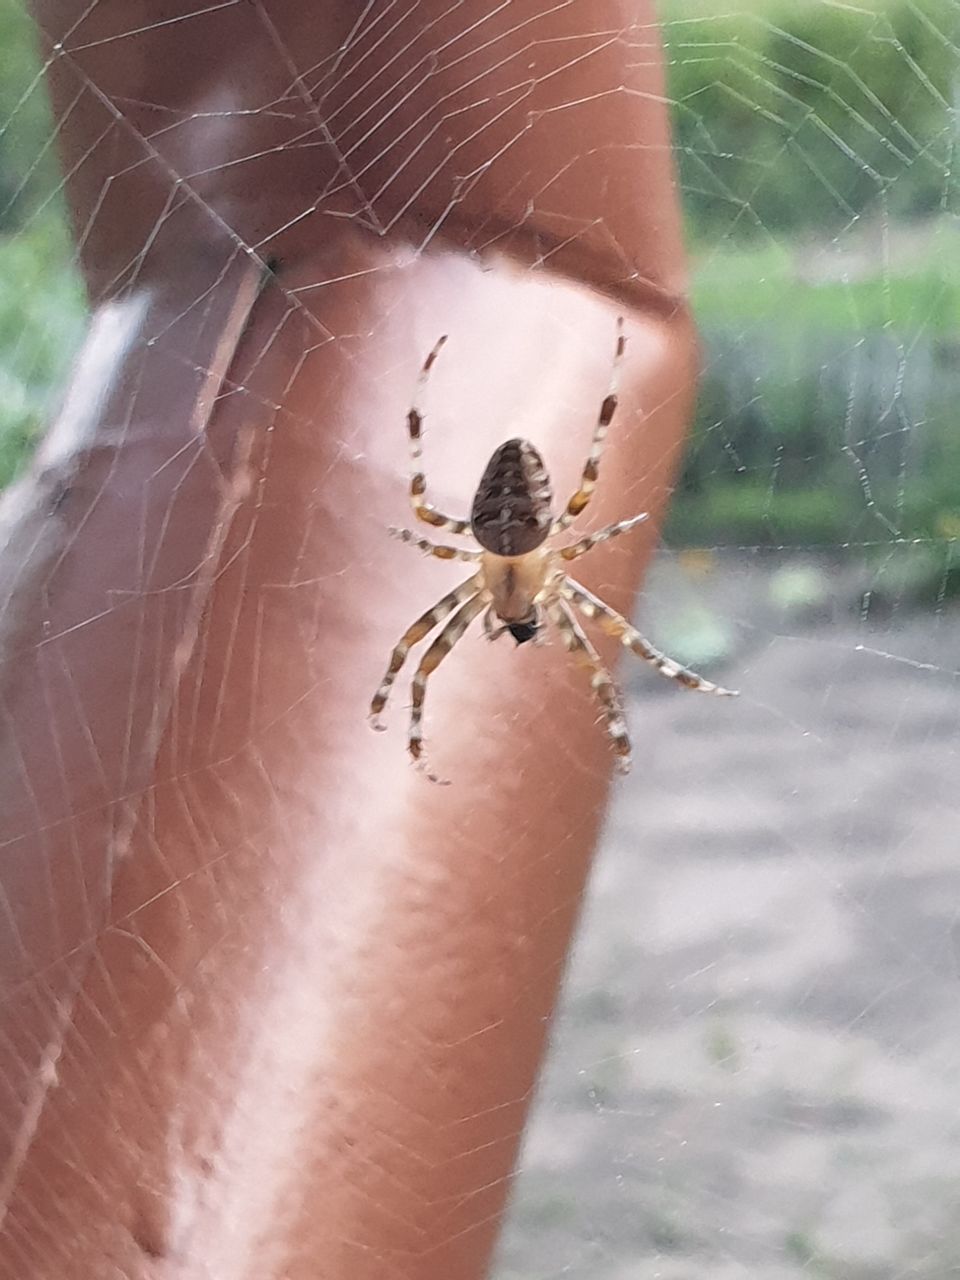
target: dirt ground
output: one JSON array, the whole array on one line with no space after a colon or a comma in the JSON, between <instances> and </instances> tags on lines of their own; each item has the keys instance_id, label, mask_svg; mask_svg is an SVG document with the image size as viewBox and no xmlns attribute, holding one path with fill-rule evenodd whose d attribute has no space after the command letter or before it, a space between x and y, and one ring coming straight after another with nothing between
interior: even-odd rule
<instances>
[{"instance_id":1,"label":"dirt ground","mask_svg":"<svg viewBox=\"0 0 960 1280\"><path fill-rule=\"evenodd\" d=\"M700 583L681 579L676 560L659 567L641 609L650 635L686 629L693 648L731 647L731 658L715 672L743 690L738 703L708 706L634 666L628 677L628 713L644 765L616 790L494 1274L497 1280L730 1280L808 1276L869 1280L960 1276L960 853L957 823L960 613L955 606L921 611L858 606L858 585L872 584L862 568L773 558L721 563Z\"/></svg>"}]
</instances>

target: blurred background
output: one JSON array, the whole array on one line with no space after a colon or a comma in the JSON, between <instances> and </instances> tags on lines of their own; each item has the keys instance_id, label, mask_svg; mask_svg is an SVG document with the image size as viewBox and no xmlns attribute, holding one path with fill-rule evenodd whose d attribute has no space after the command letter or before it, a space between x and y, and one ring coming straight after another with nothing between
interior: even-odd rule
<instances>
[{"instance_id":1,"label":"blurred background","mask_svg":"<svg viewBox=\"0 0 960 1280\"><path fill-rule=\"evenodd\" d=\"M957 787L960 486L960 277L957 173L960 6L953 0L726 0L661 0L674 136L704 360L698 408L659 559L639 605L644 630L671 653L743 690L736 714L716 723L643 669L625 670L632 723L649 763L617 790L496 1267L499 1280L821 1276L871 1280L960 1274L960 1100ZM55 407L84 328L85 307L64 212L55 138L31 24L19 0L0 0L0 486L14 479Z\"/></svg>"}]
</instances>

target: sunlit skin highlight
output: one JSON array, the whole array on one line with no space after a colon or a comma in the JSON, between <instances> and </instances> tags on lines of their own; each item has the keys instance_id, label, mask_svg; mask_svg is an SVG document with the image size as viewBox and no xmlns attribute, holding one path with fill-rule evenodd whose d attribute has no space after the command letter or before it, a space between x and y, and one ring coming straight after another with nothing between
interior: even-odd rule
<instances>
[{"instance_id":1,"label":"sunlit skin highlight","mask_svg":"<svg viewBox=\"0 0 960 1280\"><path fill-rule=\"evenodd\" d=\"M416 517L436 529L473 537L481 549L442 546L407 529L391 529L391 534L436 558L462 560L477 565L475 572L413 623L395 646L386 672L370 705L372 726L383 729L379 717L411 648L445 622L421 659L413 679L408 749L418 766L424 767L422 716L428 679L480 613L488 639L509 632L518 645L541 638L548 622L555 626L566 648L586 672L603 712L618 768L625 773L630 769L631 747L619 693L610 674L577 619L575 610L682 687L721 696L735 696L735 692L711 683L656 649L621 615L567 574L565 566L603 543L638 526L648 518L644 512L558 548L548 545L585 510L595 489L606 433L617 409L617 382L625 347L622 318L617 321L617 337L610 386L602 402L580 483L559 517L553 517L551 484L540 454L530 442L517 438L506 441L492 454L475 493L470 521L447 517L426 500L426 480L421 465L422 414L419 404L431 369L447 337L441 337L423 364L408 421L412 468L409 497Z\"/></svg>"}]
</instances>

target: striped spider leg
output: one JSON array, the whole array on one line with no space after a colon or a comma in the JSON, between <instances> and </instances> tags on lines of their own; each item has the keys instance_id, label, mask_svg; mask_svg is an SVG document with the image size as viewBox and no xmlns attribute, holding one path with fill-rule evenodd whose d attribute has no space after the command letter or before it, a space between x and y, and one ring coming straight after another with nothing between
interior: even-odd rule
<instances>
[{"instance_id":1,"label":"striped spider leg","mask_svg":"<svg viewBox=\"0 0 960 1280\"><path fill-rule=\"evenodd\" d=\"M456 534L465 534L470 532L470 522L445 515L426 500L426 479L422 464L422 431L424 415L421 407L430 372L440 352L447 340L447 335L443 335L438 340L426 359L421 369L413 402L407 416L411 471L409 497L416 518L436 529L443 530Z\"/></svg>"},{"instance_id":2,"label":"striped spider leg","mask_svg":"<svg viewBox=\"0 0 960 1280\"><path fill-rule=\"evenodd\" d=\"M429 556L446 560L457 560L469 562L475 562L481 559L483 553L478 550L465 549L434 543L410 530L391 526L388 531L392 537L409 545L415 546Z\"/></svg>"},{"instance_id":3,"label":"striped spider leg","mask_svg":"<svg viewBox=\"0 0 960 1280\"><path fill-rule=\"evenodd\" d=\"M619 693L610 673L604 665L598 652L584 632L566 601L560 597L551 604L549 612L557 627L568 651L576 657L589 675L592 689L600 702L606 718L607 730L611 740L620 772L628 773L631 762L631 745Z\"/></svg>"},{"instance_id":4,"label":"striped spider leg","mask_svg":"<svg viewBox=\"0 0 960 1280\"><path fill-rule=\"evenodd\" d=\"M385 707L393 685L406 660L411 648L425 638L456 609L472 599L482 590L481 576L477 574L467 579L420 616L407 630L394 647L386 672L372 700L369 713L372 727L378 730L385 730L386 726L380 721L380 716Z\"/></svg>"},{"instance_id":5,"label":"striped spider leg","mask_svg":"<svg viewBox=\"0 0 960 1280\"><path fill-rule=\"evenodd\" d=\"M607 430L612 421L618 405L618 394L619 376L626 345L622 315L617 321L616 345L607 394L601 404L588 457L583 469L580 485L568 502L563 514L554 522L551 532L555 534L568 527L587 507L596 486Z\"/></svg>"},{"instance_id":6,"label":"striped spider leg","mask_svg":"<svg viewBox=\"0 0 960 1280\"><path fill-rule=\"evenodd\" d=\"M588 672L592 688L602 708L618 767L625 773L630 767L630 742L617 687L576 616L577 612L683 688L724 696L734 696L734 692L706 680L658 650L622 616L565 572L566 566L606 542L636 528L647 519L646 512L617 522L561 547L551 547L552 538L565 530L588 505L596 484L606 433L617 407L617 384L625 347L622 317L617 323L616 345L609 389L602 403L579 486L558 518L552 514L553 490L541 455L530 442L516 437L500 445L490 458L475 493L469 522L445 516L425 500L426 482L421 459L422 414L418 406L432 366L446 338L441 338L423 364L408 421L412 468L410 498L416 517L437 529L472 536L478 548L464 549L435 543L407 529L391 529L391 535L433 557L476 564L475 573L419 617L397 642L369 710L373 726L382 729L379 717L412 647L440 628L423 655L413 677L408 749L415 762L424 768L422 720L428 679L482 612L484 630L491 640L508 631L517 644L542 640L547 623L555 627L570 655Z\"/></svg>"},{"instance_id":7,"label":"striped spider leg","mask_svg":"<svg viewBox=\"0 0 960 1280\"><path fill-rule=\"evenodd\" d=\"M737 691L727 689L709 681L669 657L657 649L621 615L574 579L564 576L559 589L562 597L574 604L585 617L598 622L605 633L621 641L622 645L651 665L663 675L678 682L683 688L724 696L737 696Z\"/></svg>"}]
</instances>

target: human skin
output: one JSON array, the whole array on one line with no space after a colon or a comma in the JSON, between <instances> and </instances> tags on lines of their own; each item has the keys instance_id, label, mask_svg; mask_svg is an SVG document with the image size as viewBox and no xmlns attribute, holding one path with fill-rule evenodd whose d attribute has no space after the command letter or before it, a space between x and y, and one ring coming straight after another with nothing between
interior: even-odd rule
<instances>
[{"instance_id":1,"label":"human skin","mask_svg":"<svg viewBox=\"0 0 960 1280\"><path fill-rule=\"evenodd\" d=\"M356 6L245 2L191 14L184 5L36 2L93 323L60 419L27 476L5 499L0 574L3 950L0 1275L39 1277L472 1280L487 1268L607 796L613 759L586 680L561 648L464 639L431 682L425 723L431 763L451 784L434 786L405 759L406 671L377 736L365 712L398 634L466 573L388 539L387 525L409 523L405 419L422 359L441 332L450 336L427 391L425 454L433 501L463 515L488 455L508 435L529 436L544 454L562 498L575 488L611 367L616 316L624 314L628 341L617 411L585 529L649 509L651 521L583 562L583 580L628 611L678 462L695 370L655 22L649 5L591 1L550 8L529 0L494 10L422 2L413 25L355 27Z\"/></svg>"}]
</instances>

